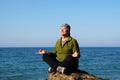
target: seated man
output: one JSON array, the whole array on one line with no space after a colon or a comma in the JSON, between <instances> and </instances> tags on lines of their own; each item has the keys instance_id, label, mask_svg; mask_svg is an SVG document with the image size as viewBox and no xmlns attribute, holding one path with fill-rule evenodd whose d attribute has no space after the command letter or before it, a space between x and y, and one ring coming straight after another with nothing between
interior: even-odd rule
<instances>
[{"instance_id":1,"label":"seated man","mask_svg":"<svg viewBox=\"0 0 120 80\"><path fill-rule=\"evenodd\" d=\"M76 71L79 65L77 64L79 64L78 59L80 57L80 53L79 46L77 40L71 37L70 34L70 25L66 24L62 24L64 25L61 25L60 30L61 38L57 40L56 44L54 48L54 52L46 52L45 50L41 49L39 50L38 54L43 54L43 59L50 67L48 70L49 72L56 71L60 73L62 73L66 74L70 72Z\"/></svg>"}]
</instances>

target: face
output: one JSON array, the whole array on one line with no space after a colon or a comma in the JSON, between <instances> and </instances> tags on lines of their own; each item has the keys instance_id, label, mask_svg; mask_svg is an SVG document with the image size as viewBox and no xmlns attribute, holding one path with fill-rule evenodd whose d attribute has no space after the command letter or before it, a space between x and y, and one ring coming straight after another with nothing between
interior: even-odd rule
<instances>
[{"instance_id":1,"label":"face","mask_svg":"<svg viewBox=\"0 0 120 80\"><path fill-rule=\"evenodd\" d=\"M69 34L69 32L70 32L68 28L64 27L60 27L60 32L61 36L65 36Z\"/></svg>"}]
</instances>

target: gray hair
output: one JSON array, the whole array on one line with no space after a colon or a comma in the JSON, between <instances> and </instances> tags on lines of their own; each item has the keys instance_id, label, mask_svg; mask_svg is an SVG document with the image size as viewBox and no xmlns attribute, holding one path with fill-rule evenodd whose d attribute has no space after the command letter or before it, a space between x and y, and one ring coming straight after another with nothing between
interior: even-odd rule
<instances>
[{"instance_id":1,"label":"gray hair","mask_svg":"<svg viewBox=\"0 0 120 80\"><path fill-rule=\"evenodd\" d=\"M70 25L65 23L66 24L62 24L61 27L67 27L65 28L69 29L69 32L71 28Z\"/></svg>"}]
</instances>

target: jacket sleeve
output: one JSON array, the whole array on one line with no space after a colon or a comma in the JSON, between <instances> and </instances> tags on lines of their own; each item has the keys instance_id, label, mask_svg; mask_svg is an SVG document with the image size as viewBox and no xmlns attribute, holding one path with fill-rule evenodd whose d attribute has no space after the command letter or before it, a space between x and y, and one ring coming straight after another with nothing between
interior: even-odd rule
<instances>
[{"instance_id":1,"label":"jacket sleeve","mask_svg":"<svg viewBox=\"0 0 120 80\"><path fill-rule=\"evenodd\" d=\"M73 53L76 52L78 52L78 56L80 57L80 50L79 45L77 41L77 40L74 39L73 42L73 48L72 49Z\"/></svg>"},{"instance_id":2,"label":"jacket sleeve","mask_svg":"<svg viewBox=\"0 0 120 80\"><path fill-rule=\"evenodd\" d=\"M56 54L57 53L56 49L57 43L59 41L57 41L54 48L53 52L47 52L47 54Z\"/></svg>"}]
</instances>

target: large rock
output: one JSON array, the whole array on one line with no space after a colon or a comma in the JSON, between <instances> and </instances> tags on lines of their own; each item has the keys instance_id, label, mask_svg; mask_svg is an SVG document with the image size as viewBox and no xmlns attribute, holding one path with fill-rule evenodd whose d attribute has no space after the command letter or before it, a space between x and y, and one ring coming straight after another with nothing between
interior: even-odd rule
<instances>
[{"instance_id":1,"label":"large rock","mask_svg":"<svg viewBox=\"0 0 120 80\"><path fill-rule=\"evenodd\" d=\"M99 78L95 76L84 71L78 70L77 72L73 73L72 73L69 75L62 74L58 73L49 73L49 75L47 79L48 80L108 80L110 79L105 79Z\"/></svg>"}]
</instances>

